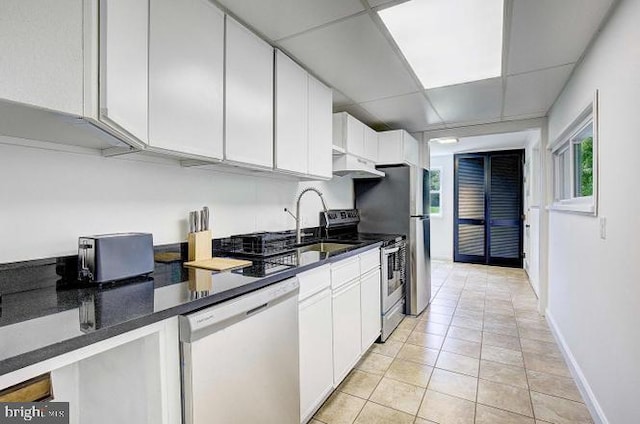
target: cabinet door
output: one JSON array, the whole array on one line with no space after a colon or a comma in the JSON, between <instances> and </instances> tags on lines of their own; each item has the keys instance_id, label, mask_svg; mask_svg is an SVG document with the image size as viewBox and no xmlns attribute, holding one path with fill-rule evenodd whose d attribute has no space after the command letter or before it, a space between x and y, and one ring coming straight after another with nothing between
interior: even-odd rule
<instances>
[{"instance_id":1,"label":"cabinet door","mask_svg":"<svg viewBox=\"0 0 640 424\"><path fill-rule=\"evenodd\" d=\"M308 87L309 103L309 125L308 129L309 133L308 141L309 145L308 160L308 173L312 175L328 178L332 178L332 90L309 75Z\"/></svg>"},{"instance_id":2,"label":"cabinet door","mask_svg":"<svg viewBox=\"0 0 640 424\"><path fill-rule=\"evenodd\" d=\"M301 409L301 422L305 422L330 392L333 387L333 354L332 321L331 289L327 289L300 303L299 309L300 394Z\"/></svg>"},{"instance_id":3,"label":"cabinet door","mask_svg":"<svg viewBox=\"0 0 640 424\"><path fill-rule=\"evenodd\" d=\"M217 159L221 159L223 154L223 100L224 14L208 0L188 0L177 2L170 0L150 0L149 102L149 142L151 146L182 153Z\"/></svg>"},{"instance_id":4,"label":"cabinet door","mask_svg":"<svg viewBox=\"0 0 640 424\"><path fill-rule=\"evenodd\" d=\"M225 160L266 167L273 167L273 48L229 16L226 16L226 68L225 77L226 85L225 114Z\"/></svg>"},{"instance_id":5,"label":"cabinet door","mask_svg":"<svg viewBox=\"0 0 640 424\"><path fill-rule=\"evenodd\" d=\"M276 106L275 133L275 165L277 169L304 174L308 172L308 74L294 62L280 51L276 51L276 73L275 102Z\"/></svg>"},{"instance_id":6,"label":"cabinet door","mask_svg":"<svg viewBox=\"0 0 640 424\"><path fill-rule=\"evenodd\" d=\"M126 134L132 136L140 142L148 143L148 49L149 45L148 34L149 4L148 0L105 0L100 2L100 120Z\"/></svg>"},{"instance_id":7,"label":"cabinet door","mask_svg":"<svg viewBox=\"0 0 640 424\"><path fill-rule=\"evenodd\" d=\"M357 362L361 354L361 322L360 299L360 281L357 280L333 293L333 335L334 339L333 352L333 364L334 386L335 388L353 367Z\"/></svg>"},{"instance_id":8,"label":"cabinet door","mask_svg":"<svg viewBox=\"0 0 640 424\"><path fill-rule=\"evenodd\" d=\"M83 112L83 47L82 42L83 20L83 0L58 0L54 2L44 2L37 0L1 0L0 5L0 55L2 62L0 69L0 98L81 116Z\"/></svg>"},{"instance_id":9,"label":"cabinet door","mask_svg":"<svg viewBox=\"0 0 640 424\"><path fill-rule=\"evenodd\" d=\"M402 134L401 130L395 130L393 131L378 132L379 148L378 164L400 164L404 161L402 145Z\"/></svg>"},{"instance_id":10,"label":"cabinet door","mask_svg":"<svg viewBox=\"0 0 640 424\"><path fill-rule=\"evenodd\" d=\"M378 160L378 133L372 129L365 125L364 130L364 158L376 164Z\"/></svg>"},{"instance_id":11,"label":"cabinet door","mask_svg":"<svg viewBox=\"0 0 640 424\"><path fill-rule=\"evenodd\" d=\"M333 138L332 142L334 146L344 150L346 149L346 140L345 142L346 134L346 112L341 112L337 113L334 113L332 123L333 128L332 130Z\"/></svg>"},{"instance_id":12,"label":"cabinet door","mask_svg":"<svg viewBox=\"0 0 640 424\"><path fill-rule=\"evenodd\" d=\"M347 114L346 148L346 152L351 154L362 157L364 157L364 137L365 125L361 122L353 117Z\"/></svg>"},{"instance_id":13,"label":"cabinet door","mask_svg":"<svg viewBox=\"0 0 640 424\"><path fill-rule=\"evenodd\" d=\"M413 137L409 134L405 132L404 135L403 151L404 157L404 162L413 165L420 165L420 147L418 141Z\"/></svg>"},{"instance_id":14,"label":"cabinet door","mask_svg":"<svg viewBox=\"0 0 640 424\"><path fill-rule=\"evenodd\" d=\"M361 319L362 323L361 330L361 345L362 353L366 352L380 334L381 328L381 292L380 269L368 273L361 278Z\"/></svg>"}]
</instances>

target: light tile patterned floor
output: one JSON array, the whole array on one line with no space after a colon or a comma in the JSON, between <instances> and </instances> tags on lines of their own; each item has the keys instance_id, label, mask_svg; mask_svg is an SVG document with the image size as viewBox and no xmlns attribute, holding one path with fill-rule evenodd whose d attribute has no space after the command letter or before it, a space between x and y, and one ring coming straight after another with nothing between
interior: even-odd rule
<instances>
[{"instance_id":1,"label":"light tile patterned floor","mask_svg":"<svg viewBox=\"0 0 640 424\"><path fill-rule=\"evenodd\" d=\"M385 344L375 344L317 413L311 423L342 424L358 423L369 424L385 423L494 424L593 423L545 320L537 312L537 301L523 270L441 262L434 262L432 268L432 284L433 300L430 307L419 317L406 317Z\"/></svg>"}]
</instances>

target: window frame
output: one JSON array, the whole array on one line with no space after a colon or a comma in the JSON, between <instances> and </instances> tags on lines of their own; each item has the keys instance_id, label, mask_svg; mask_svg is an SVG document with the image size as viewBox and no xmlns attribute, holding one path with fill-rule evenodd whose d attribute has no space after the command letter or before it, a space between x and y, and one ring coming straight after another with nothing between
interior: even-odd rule
<instances>
[{"instance_id":1,"label":"window frame","mask_svg":"<svg viewBox=\"0 0 640 424\"><path fill-rule=\"evenodd\" d=\"M597 216L599 178L598 177L599 136L598 119L598 92L596 91L593 99L567 127L549 148L551 152L551 158L553 189L552 203L547 208L551 210ZM576 177L575 172L575 147L578 143L573 139L589 125L593 125L593 180L592 195L576 197L575 192ZM569 156L569 182L565 181L560 162L565 151ZM569 189L569 197L561 199L558 194L562 192L565 183Z\"/></svg>"},{"instance_id":2,"label":"window frame","mask_svg":"<svg viewBox=\"0 0 640 424\"><path fill-rule=\"evenodd\" d=\"M440 208L438 213L434 213L429 210L430 216L440 218L438 217L443 217L443 202L442 189L443 167L431 167L430 170L429 185L429 189L430 199L432 193L438 193L440 197ZM437 191L431 190L431 176L434 171L438 171L440 178L439 190Z\"/></svg>"}]
</instances>

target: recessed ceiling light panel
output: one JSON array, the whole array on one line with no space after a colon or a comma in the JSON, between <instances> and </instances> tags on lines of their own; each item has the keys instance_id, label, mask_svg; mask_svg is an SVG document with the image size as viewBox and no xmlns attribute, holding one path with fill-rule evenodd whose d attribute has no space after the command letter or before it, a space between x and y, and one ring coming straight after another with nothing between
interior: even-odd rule
<instances>
[{"instance_id":1,"label":"recessed ceiling light panel","mask_svg":"<svg viewBox=\"0 0 640 424\"><path fill-rule=\"evenodd\" d=\"M435 138L428 140L431 142L433 142L441 144L454 144L459 142L458 138L448 137L450 138Z\"/></svg>"},{"instance_id":2,"label":"recessed ceiling light panel","mask_svg":"<svg viewBox=\"0 0 640 424\"><path fill-rule=\"evenodd\" d=\"M503 31L503 0L412 0L377 12L421 82L425 89L446 86L501 76L502 66Z\"/></svg>"}]
</instances>

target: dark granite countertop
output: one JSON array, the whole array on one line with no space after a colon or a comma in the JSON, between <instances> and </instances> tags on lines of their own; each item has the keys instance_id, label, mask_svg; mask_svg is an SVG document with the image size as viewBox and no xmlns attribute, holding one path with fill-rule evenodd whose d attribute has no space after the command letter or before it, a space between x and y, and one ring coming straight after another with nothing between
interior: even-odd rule
<instances>
[{"instance_id":1,"label":"dark granite countertop","mask_svg":"<svg viewBox=\"0 0 640 424\"><path fill-rule=\"evenodd\" d=\"M330 254L311 251L294 250L288 254L286 262L255 261L252 267L229 272L213 273L206 271L191 272L182 266L186 255L186 245L180 244L156 248L155 271L148 277L142 277L124 282L96 285L79 284L73 277L74 256L0 265L0 375L4 374L153 323L175 316L192 312L265 287L321 265L345 259L381 245L383 240L369 237L352 241L352 247Z\"/></svg>"}]
</instances>

